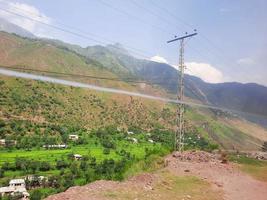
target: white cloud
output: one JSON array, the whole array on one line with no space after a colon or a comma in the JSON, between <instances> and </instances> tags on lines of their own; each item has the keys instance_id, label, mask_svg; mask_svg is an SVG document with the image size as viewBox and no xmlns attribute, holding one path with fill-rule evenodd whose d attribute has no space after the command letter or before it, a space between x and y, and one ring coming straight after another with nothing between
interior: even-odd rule
<instances>
[{"instance_id":1,"label":"white cloud","mask_svg":"<svg viewBox=\"0 0 267 200\"><path fill-rule=\"evenodd\" d=\"M37 36L42 37L49 37L49 31L47 31L45 25L43 25L36 21L39 21L43 23L50 24L52 23L52 19L48 17L35 7L27 4L16 2L7 2L6 4L0 5L5 9L13 13L10 13L6 12L2 10L0 10L0 17L1 17L12 23L17 25L34 34ZM21 17L20 15L24 16L26 17ZM11 14L15 13L18 15ZM30 20L33 19L35 20Z\"/></svg>"},{"instance_id":2,"label":"white cloud","mask_svg":"<svg viewBox=\"0 0 267 200\"><path fill-rule=\"evenodd\" d=\"M190 75L196 76L200 78L206 82L213 83L218 83L223 82L224 78L223 73L211 65L207 63L200 63L194 62L190 62L185 64L186 66L185 74L186 73Z\"/></svg>"},{"instance_id":3,"label":"white cloud","mask_svg":"<svg viewBox=\"0 0 267 200\"><path fill-rule=\"evenodd\" d=\"M196 76L200 78L206 82L213 83L219 83L224 81L224 76L222 72L211 65L207 63L187 62L189 63L185 63L186 68L185 73L189 74L190 75ZM150 60L155 62L169 64L167 60L165 58L158 55L151 57ZM178 66L176 65L170 65L176 69L178 69Z\"/></svg>"},{"instance_id":4,"label":"white cloud","mask_svg":"<svg viewBox=\"0 0 267 200\"><path fill-rule=\"evenodd\" d=\"M168 64L168 61L164 58L158 55L156 55L152 57L151 56L150 60L155 62Z\"/></svg>"},{"instance_id":5,"label":"white cloud","mask_svg":"<svg viewBox=\"0 0 267 200\"><path fill-rule=\"evenodd\" d=\"M237 61L238 64L243 65L251 65L255 64L255 62L252 58L246 57L245 58L241 58L238 60Z\"/></svg>"}]
</instances>

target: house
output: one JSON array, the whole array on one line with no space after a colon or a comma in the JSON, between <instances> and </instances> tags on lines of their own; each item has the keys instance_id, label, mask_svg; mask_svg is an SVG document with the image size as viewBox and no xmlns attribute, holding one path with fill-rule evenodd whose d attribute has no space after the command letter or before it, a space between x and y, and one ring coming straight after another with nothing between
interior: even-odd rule
<instances>
[{"instance_id":1,"label":"house","mask_svg":"<svg viewBox=\"0 0 267 200\"><path fill-rule=\"evenodd\" d=\"M79 139L79 136L74 134L70 134L69 137L69 139L75 141Z\"/></svg>"},{"instance_id":2,"label":"house","mask_svg":"<svg viewBox=\"0 0 267 200\"><path fill-rule=\"evenodd\" d=\"M13 146L17 144L17 141L16 140L12 140L0 139L0 146Z\"/></svg>"},{"instance_id":3,"label":"house","mask_svg":"<svg viewBox=\"0 0 267 200\"><path fill-rule=\"evenodd\" d=\"M50 149L50 148L54 148L63 149L69 147L65 144L61 144L57 145L55 144L53 145L43 145L43 148Z\"/></svg>"},{"instance_id":4,"label":"house","mask_svg":"<svg viewBox=\"0 0 267 200\"><path fill-rule=\"evenodd\" d=\"M1 146L5 146L5 139L0 139L0 144Z\"/></svg>"},{"instance_id":5,"label":"house","mask_svg":"<svg viewBox=\"0 0 267 200\"><path fill-rule=\"evenodd\" d=\"M33 175L27 175L25 178L25 180L30 181L38 180L40 182L47 179L47 178L43 176Z\"/></svg>"},{"instance_id":6,"label":"house","mask_svg":"<svg viewBox=\"0 0 267 200\"><path fill-rule=\"evenodd\" d=\"M153 143L155 142L151 139L147 140L151 143Z\"/></svg>"},{"instance_id":7,"label":"house","mask_svg":"<svg viewBox=\"0 0 267 200\"><path fill-rule=\"evenodd\" d=\"M12 179L11 181L10 179L9 186L14 187L25 187L26 186L25 183L24 179Z\"/></svg>"},{"instance_id":8,"label":"house","mask_svg":"<svg viewBox=\"0 0 267 200\"><path fill-rule=\"evenodd\" d=\"M133 135L135 133L131 131L127 131L128 136L129 135Z\"/></svg>"},{"instance_id":9,"label":"house","mask_svg":"<svg viewBox=\"0 0 267 200\"><path fill-rule=\"evenodd\" d=\"M78 154L74 154L73 156L75 160L81 160L82 159L82 155Z\"/></svg>"},{"instance_id":10,"label":"house","mask_svg":"<svg viewBox=\"0 0 267 200\"><path fill-rule=\"evenodd\" d=\"M128 137L127 139L132 141L134 143L138 143L138 140L135 138Z\"/></svg>"},{"instance_id":11,"label":"house","mask_svg":"<svg viewBox=\"0 0 267 200\"><path fill-rule=\"evenodd\" d=\"M1 187L0 190L0 194L1 196L8 195L12 195L10 196L17 194L15 193L20 193L22 194L24 199L27 199L29 197L29 193L27 192L25 183L24 179L12 179L11 181L10 179L9 186L5 187Z\"/></svg>"},{"instance_id":12,"label":"house","mask_svg":"<svg viewBox=\"0 0 267 200\"><path fill-rule=\"evenodd\" d=\"M138 143L138 140L136 138L132 138L132 140L134 143Z\"/></svg>"}]
</instances>

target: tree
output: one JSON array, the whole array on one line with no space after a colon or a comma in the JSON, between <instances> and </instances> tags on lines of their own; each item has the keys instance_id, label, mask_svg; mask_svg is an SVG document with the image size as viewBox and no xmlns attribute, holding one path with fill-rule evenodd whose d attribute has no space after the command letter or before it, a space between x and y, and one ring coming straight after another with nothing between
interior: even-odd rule
<instances>
[{"instance_id":1,"label":"tree","mask_svg":"<svg viewBox=\"0 0 267 200\"><path fill-rule=\"evenodd\" d=\"M0 178L3 178L4 176L4 171L5 173L4 169L0 168Z\"/></svg>"},{"instance_id":2,"label":"tree","mask_svg":"<svg viewBox=\"0 0 267 200\"><path fill-rule=\"evenodd\" d=\"M40 163L40 168L38 168L42 171L49 171L51 168L51 166L49 162L44 161Z\"/></svg>"},{"instance_id":3,"label":"tree","mask_svg":"<svg viewBox=\"0 0 267 200\"><path fill-rule=\"evenodd\" d=\"M56 168L59 169L65 168L68 167L68 163L64 160L58 160L56 163Z\"/></svg>"},{"instance_id":4,"label":"tree","mask_svg":"<svg viewBox=\"0 0 267 200\"><path fill-rule=\"evenodd\" d=\"M80 164L80 168L83 172L84 171L88 168L88 164L87 161L83 160Z\"/></svg>"},{"instance_id":5,"label":"tree","mask_svg":"<svg viewBox=\"0 0 267 200\"><path fill-rule=\"evenodd\" d=\"M103 149L103 154L108 155L106 154L110 154L110 149L106 148Z\"/></svg>"},{"instance_id":6,"label":"tree","mask_svg":"<svg viewBox=\"0 0 267 200\"><path fill-rule=\"evenodd\" d=\"M9 150L11 150L12 149L14 145L14 141L9 139L6 139L5 142L5 147Z\"/></svg>"},{"instance_id":7,"label":"tree","mask_svg":"<svg viewBox=\"0 0 267 200\"><path fill-rule=\"evenodd\" d=\"M90 182L94 181L96 178L96 176L94 170L92 168L88 168L86 172L85 173L85 178L87 183Z\"/></svg>"},{"instance_id":8,"label":"tree","mask_svg":"<svg viewBox=\"0 0 267 200\"><path fill-rule=\"evenodd\" d=\"M35 173L38 168L39 168L40 164L40 163L41 162L32 160L29 162L29 166L33 173Z\"/></svg>"},{"instance_id":9,"label":"tree","mask_svg":"<svg viewBox=\"0 0 267 200\"><path fill-rule=\"evenodd\" d=\"M267 152L267 142L266 140L262 146L262 151Z\"/></svg>"},{"instance_id":10,"label":"tree","mask_svg":"<svg viewBox=\"0 0 267 200\"><path fill-rule=\"evenodd\" d=\"M22 199L24 195L20 192L13 192L15 193L11 196L10 197L11 200L18 200Z\"/></svg>"},{"instance_id":11,"label":"tree","mask_svg":"<svg viewBox=\"0 0 267 200\"><path fill-rule=\"evenodd\" d=\"M42 196L42 195L41 191L37 190L34 190L30 196L30 200L41 200Z\"/></svg>"},{"instance_id":12,"label":"tree","mask_svg":"<svg viewBox=\"0 0 267 200\"><path fill-rule=\"evenodd\" d=\"M48 185L53 188L59 188L60 186L60 176L52 175L54 176L50 176L48 179Z\"/></svg>"},{"instance_id":13,"label":"tree","mask_svg":"<svg viewBox=\"0 0 267 200\"><path fill-rule=\"evenodd\" d=\"M9 170L11 165L10 164L9 162L4 162L2 166L2 169L5 170Z\"/></svg>"},{"instance_id":14,"label":"tree","mask_svg":"<svg viewBox=\"0 0 267 200\"><path fill-rule=\"evenodd\" d=\"M31 148L32 146L31 142L32 144L32 139L30 137L26 136L24 137L23 137L20 143L22 143L19 145L23 148L28 150L28 152Z\"/></svg>"},{"instance_id":15,"label":"tree","mask_svg":"<svg viewBox=\"0 0 267 200\"><path fill-rule=\"evenodd\" d=\"M71 173L75 175L78 175L79 173L78 165L77 162L72 162L70 168Z\"/></svg>"},{"instance_id":16,"label":"tree","mask_svg":"<svg viewBox=\"0 0 267 200\"><path fill-rule=\"evenodd\" d=\"M64 181L63 182L63 186L67 188L68 188L74 185L73 175L69 173L67 175L66 173L63 177Z\"/></svg>"}]
</instances>

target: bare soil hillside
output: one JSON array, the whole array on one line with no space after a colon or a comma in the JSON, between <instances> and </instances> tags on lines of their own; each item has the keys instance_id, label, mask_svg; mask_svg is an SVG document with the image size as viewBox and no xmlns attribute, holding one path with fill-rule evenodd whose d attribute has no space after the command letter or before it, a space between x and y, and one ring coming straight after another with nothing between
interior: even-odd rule
<instances>
[{"instance_id":1,"label":"bare soil hillside","mask_svg":"<svg viewBox=\"0 0 267 200\"><path fill-rule=\"evenodd\" d=\"M211 154L203 152L186 152L183 154L175 153L166 157L165 162L165 167L153 173L147 173L138 175L122 182L108 181L101 180L84 186L73 187L62 193L50 196L46 200L57 200L62 199L75 200L73 199L85 200L89 199L96 200L123 199L147 199L179 199L184 200L188 199L209 200L249 200L253 199L262 200L267 200L267 183L256 180L250 176L240 171L236 164L228 163L223 164L218 155Z\"/></svg>"}]
</instances>

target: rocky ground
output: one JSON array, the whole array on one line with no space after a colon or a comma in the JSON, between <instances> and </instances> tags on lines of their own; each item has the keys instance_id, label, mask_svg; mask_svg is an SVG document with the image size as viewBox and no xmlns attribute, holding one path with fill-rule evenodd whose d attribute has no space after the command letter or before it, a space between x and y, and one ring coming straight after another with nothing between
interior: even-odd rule
<instances>
[{"instance_id":1,"label":"rocky ground","mask_svg":"<svg viewBox=\"0 0 267 200\"><path fill-rule=\"evenodd\" d=\"M223 158L219 155L199 151L197 152L185 152L181 154L177 152L166 157L165 161L164 168L152 173L141 174L122 182L110 181L99 181L83 186L73 187L62 193L50 196L46 200L60 200L64 199L73 200L87 200L130 199L136 200L141 199L176 199L185 200L189 199L208 200L250 200L254 199L261 200L267 200L267 183L256 180L250 176L243 173L239 170L237 166L231 163L222 163Z\"/></svg>"}]
</instances>

